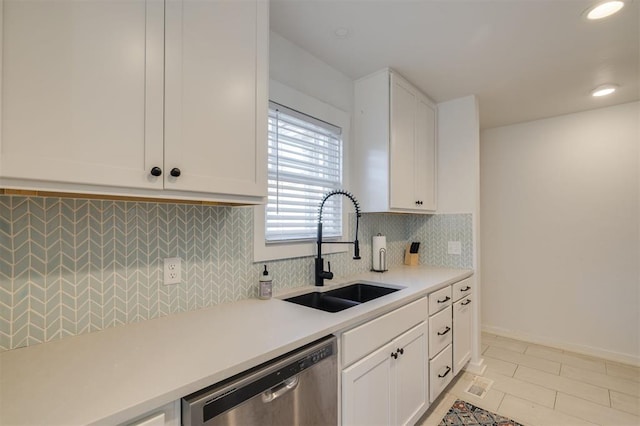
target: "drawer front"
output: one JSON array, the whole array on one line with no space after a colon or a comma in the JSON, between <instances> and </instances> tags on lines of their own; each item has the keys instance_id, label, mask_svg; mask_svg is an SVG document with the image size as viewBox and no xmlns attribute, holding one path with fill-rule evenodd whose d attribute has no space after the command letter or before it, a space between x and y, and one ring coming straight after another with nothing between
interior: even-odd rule
<instances>
[{"instance_id":1,"label":"drawer front","mask_svg":"<svg viewBox=\"0 0 640 426\"><path fill-rule=\"evenodd\" d=\"M430 383L429 381L430 392L429 396L430 402L433 402L444 389L451 381L453 377L452 364L452 348L450 344L448 347L439 354L432 360L430 362Z\"/></svg>"},{"instance_id":2,"label":"drawer front","mask_svg":"<svg viewBox=\"0 0 640 426\"><path fill-rule=\"evenodd\" d=\"M440 352L448 345L452 343L452 337L453 333L452 326L452 308L451 306L437 313L429 318L429 358L432 358Z\"/></svg>"},{"instance_id":3,"label":"drawer front","mask_svg":"<svg viewBox=\"0 0 640 426\"><path fill-rule=\"evenodd\" d=\"M472 282L471 278L467 278L452 285L452 290L453 294L452 297L454 302L459 300L464 297L468 296L472 291Z\"/></svg>"},{"instance_id":4,"label":"drawer front","mask_svg":"<svg viewBox=\"0 0 640 426\"><path fill-rule=\"evenodd\" d=\"M444 288L432 293L428 295L429 301L429 315L432 315L441 310L452 304L451 295L451 285Z\"/></svg>"},{"instance_id":5,"label":"drawer front","mask_svg":"<svg viewBox=\"0 0 640 426\"><path fill-rule=\"evenodd\" d=\"M342 348L341 346L343 367L346 366L372 352L398 336L407 330L423 321L427 318L426 312L427 306L427 297L420 299L343 333L342 336Z\"/></svg>"}]
</instances>

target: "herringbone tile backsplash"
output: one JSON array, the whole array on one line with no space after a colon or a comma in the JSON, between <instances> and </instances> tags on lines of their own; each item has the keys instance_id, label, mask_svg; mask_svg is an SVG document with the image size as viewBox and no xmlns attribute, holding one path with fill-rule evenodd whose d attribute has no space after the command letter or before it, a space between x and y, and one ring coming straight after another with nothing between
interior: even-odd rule
<instances>
[{"instance_id":1,"label":"herringbone tile backsplash","mask_svg":"<svg viewBox=\"0 0 640 426\"><path fill-rule=\"evenodd\" d=\"M115 326L256 296L261 263L253 263L253 214L251 208L240 208L153 203L8 196L0 196L0 350L12 349ZM379 233L386 235L390 266L401 264L407 241L422 241L421 262L437 266L472 267L471 215L412 216L408 215L364 214L361 220L362 261L353 261L350 253L328 255L333 271L339 276L365 271L371 267L371 237ZM313 284L313 257L269 262L276 289ZM162 285L162 260L167 257L182 258L183 278L179 285L166 286ZM449 240L462 241L462 256L446 255L446 245Z\"/></svg>"}]
</instances>

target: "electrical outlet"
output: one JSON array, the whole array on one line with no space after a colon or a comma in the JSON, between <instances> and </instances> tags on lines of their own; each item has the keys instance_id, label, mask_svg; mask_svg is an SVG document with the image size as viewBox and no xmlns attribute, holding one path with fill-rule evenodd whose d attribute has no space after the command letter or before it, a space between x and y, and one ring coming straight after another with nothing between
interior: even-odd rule
<instances>
[{"instance_id":1,"label":"electrical outlet","mask_svg":"<svg viewBox=\"0 0 640 426\"><path fill-rule=\"evenodd\" d=\"M164 258L164 285L178 284L181 282L181 258Z\"/></svg>"},{"instance_id":2,"label":"electrical outlet","mask_svg":"<svg viewBox=\"0 0 640 426\"><path fill-rule=\"evenodd\" d=\"M461 242L459 241L449 241L448 244L448 254L457 255L461 255Z\"/></svg>"}]
</instances>

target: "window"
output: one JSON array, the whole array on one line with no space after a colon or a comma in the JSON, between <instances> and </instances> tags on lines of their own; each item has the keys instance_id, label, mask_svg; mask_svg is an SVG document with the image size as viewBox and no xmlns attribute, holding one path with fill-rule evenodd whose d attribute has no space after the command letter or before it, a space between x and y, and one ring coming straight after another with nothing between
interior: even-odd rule
<instances>
[{"instance_id":1,"label":"window","mask_svg":"<svg viewBox=\"0 0 640 426\"><path fill-rule=\"evenodd\" d=\"M333 125L273 102L269 103L268 136L268 199L265 218L265 239L267 243L297 241L315 239L317 230L318 207L324 194L331 190L342 187L342 128ZM323 210L323 235L327 238L338 238L342 236L342 197L331 197L325 204Z\"/></svg>"},{"instance_id":2,"label":"window","mask_svg":"<svg viewBox=\"0 0 640 426\"><path fill-rule=\"evenodd\" d=\"M269 97L273 103L287 107L278 107L281 120L285 114L294 118L319 127L318 131L334 134L340 142L340 150L341 182L330 187L349 188L349 172L345 165L349 163L349 141L351 118L349 114L331 104L272 79L269 82ZM311 199L307 206L307 239L296 239L302 237L290 235L286 238L281 239L285 233L281 228L281 237L267 237L267 204L254 207L253 260L257 262L312 256L316 254L317 211L323 190L316 190L315 199ZM326 212L330 207L330 202L344 203L341 218L342 235L335 240L342 241L350 232L348 218L350 205L344 202L344 197L335 196L328 200L323 211L323 237L326 236L327 220ZM348 251L348 244L325 244L322 253L336 253ZM279 212L284 214L284 198L281 186L279 196ZM337 228L333 227L332 234L338 234ZM295 212L298 217L300 212Z\"/></svg>"}]
</instances>

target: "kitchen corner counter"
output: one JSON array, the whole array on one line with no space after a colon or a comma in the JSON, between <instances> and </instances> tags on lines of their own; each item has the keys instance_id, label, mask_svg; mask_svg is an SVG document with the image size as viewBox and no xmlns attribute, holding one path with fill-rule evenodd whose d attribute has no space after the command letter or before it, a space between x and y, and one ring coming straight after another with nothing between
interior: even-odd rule
<instances>
[{"instance_id":1,"label":"kitchen corner counter","mask_svg":"<svg viewBox=\"0 0 640 426\"><path fill-rule=\"evenodd\" d=\"M326 335L341 331L385 313L438 289L472 275L471 270L400 266L385 273L367 273L327 283L326 290L356 281L406 287L400 291L337 313L329 313L297 305L275 298L268 300L249 299L108 329L0 353L0 425L36 425L117 424L128 420L311 342ZM287 296L317 289L310 286L290 290Z\"/></svg>"}]
</instances>

